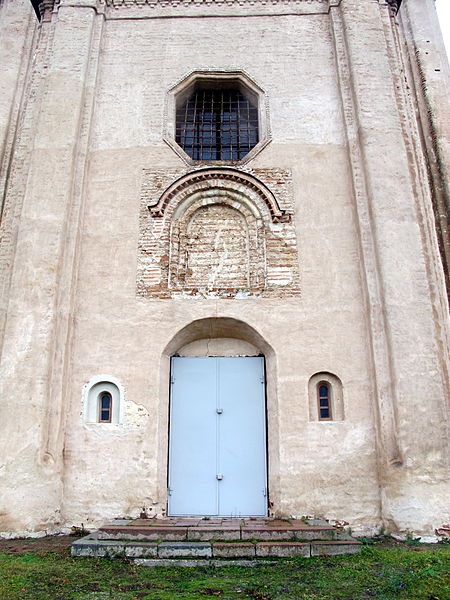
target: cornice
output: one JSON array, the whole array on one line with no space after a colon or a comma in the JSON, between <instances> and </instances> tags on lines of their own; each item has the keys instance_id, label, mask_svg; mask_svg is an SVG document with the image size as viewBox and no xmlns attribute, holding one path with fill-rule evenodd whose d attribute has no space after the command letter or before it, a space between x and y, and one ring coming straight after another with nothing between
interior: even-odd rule
<instances>
[{"instance_id":1,"label":"cornice","mask_svg":"<svg viewBox=\"0 0 450 600\"><path fill-rule=\"evenodd\" d=\"M266 12L271 14L310 13L326 13L335 2L339 2L342 0L31 0L36 9L39 8L41 20L49 20L52 13L62 6L79 7L89 7L114 18L162 16L166 14L175 15L181 11L188 16L197 16L211 13L215 16L225 16L234 10L239 10L240 14L244 15L251 11L261 14Z\"/></svg>"},{"instance_id":2,"label":"cornice","mask_svg":"<svg viewBox=\"0 0 450 600\"><path fill-rule=\"evenodd\" d=\"M114 9L128 7L172 8L183 7L196 7L196 8L217 6L218 7L230 7L234 6L245 7L259 6L260 7L269 6L273 7L278 6L286 7L291 6L310 6L314 5L328 8L340 3L341 0L93 0L98 7L108 7ZM52 12L58 5L66 3L68 0L31 0L36 12L39 10L41 16L48 12ZM402 0L385 0L388 5L397 13L400 8ZM86 0L73 0L67 3L72 6L86 6Z\"/></svg>"},{"instance_id":3,"label":"cornice","mask_svg":"<svg viewBox=\"0 0 450 600\"><path fill-rule=\"evenodd\" d=\"M403 0L387 0L387 4L397 13L399 11L402 1Z\"/></svg>"},{"instance_id":4,"label":"cornice","mask_svg":"<svg viewBox=\"0 0 450 600\"><path fill-rule=\"evenodd\" d=\"M197 17L211 16L216 17L259 15L316 14L324 14L329 11L332 0L105 0L107 18L145 18L170 16Z\"/></svg>"},{"instance_id":5,"label":"cornice","mask_svg":"<svg viewBox=\"0 0 450 600\"><path fill-rule=\"evenodd\" d=\"M266 5L288 5L311 4L319 4L328 5L330 0L105 0L107 6L113 7L134 6L174 7L181 6L210 6L214 5L221 6L230 6L237 5L241 6Z\"/></svg>"},{"instance_id":6,"label":"cornice","mask_svg":"<svg viewBox=\"0 0 450 600\"><path fill-rule=\"evenodd\" d=\"M59 3L59 0L41 0L43 1L36 0L32 0L33 5L38 16L39 20L42 20L46 14L48 14L53 11L55 5Z\"/></svg>"},{"instance_id":7,"label":"cornice","mask_svg":"<svg viewBox=\"0 0 450 600\"><path fill-rule=\"evenodd\" d=\"M62 6L80 8L90 8L96 10L103 9L105 5L105 0L31 0L33 6L38 7L40 16L40 20L48 20L49 16L57 7Z\"/></svg>"},{"instance_id":8,"label":"cornice","mask_svg":"<svg viewBox=\"0 0 450 600\"><path fill-rule=\"evenodd\" d=\"M135 6L186 6L233 5L246 6L259 5L320 4L328 5L330 0L97 0L98 4L112 7ZM51 10L60 4L65 4L64 0L31 0L32 4L39 7L41 11ZM87 4L81 0L72 0L69 4L72 6L84 6ZM398 2L402 0L390 0Z\"/></svg>"}]
</instances>

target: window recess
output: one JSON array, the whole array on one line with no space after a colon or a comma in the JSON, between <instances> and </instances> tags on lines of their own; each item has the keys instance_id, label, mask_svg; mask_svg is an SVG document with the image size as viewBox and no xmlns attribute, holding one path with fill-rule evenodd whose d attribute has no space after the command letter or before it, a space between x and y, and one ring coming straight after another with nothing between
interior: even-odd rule
<instances>
[{"instance_id":1,"label":"window recess","mask_svg":"<svg viewBox=\"0 0 450 600\"><path fill-rule=\"evenodd\" d=\"M191 158L197 161L238 161L246 156L259 140L258 112L257 101L253 101L240 90L235 87L223 88L215 88L200 86L177 108L176 117L176 141Z\"/></svg>"}]
</instances>

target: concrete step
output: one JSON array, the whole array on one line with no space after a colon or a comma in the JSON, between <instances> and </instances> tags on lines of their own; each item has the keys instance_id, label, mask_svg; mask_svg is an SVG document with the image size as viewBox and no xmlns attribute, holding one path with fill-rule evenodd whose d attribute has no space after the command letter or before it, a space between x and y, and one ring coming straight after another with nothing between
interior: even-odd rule
<instances>
[{"instance_id":1,"label":"concrete step","mask_svg":"<svg viewBox=\"0 0 450 600\"><path fill-rule=\"evenodd\" d=\"M187 559L192 562L198 560L224 560L228 559L251 560L300 556L306 557L353 553L360 552L361 544L354 540L336 540L300 542L296 541L247 541L231 542L217 541L213 542L203 541L171 541L153 542L138 540L100 539L97 534L92 534L74 542L71 551L73 556L107 557L109 558L120 557L136 558L154 561L147 563L156 565L160 561Z\"/></svg>"}]
</instances>

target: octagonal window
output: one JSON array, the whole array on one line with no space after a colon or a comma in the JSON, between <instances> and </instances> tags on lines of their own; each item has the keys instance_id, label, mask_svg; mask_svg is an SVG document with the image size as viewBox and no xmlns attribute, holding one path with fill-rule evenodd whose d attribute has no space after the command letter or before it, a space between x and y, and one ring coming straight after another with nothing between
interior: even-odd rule
<instances>
[{"instance_id":1,"label":"octagonal window","mask_svg":"<svg viewBox=\"0 0 450 600\"><path fill-rule=\"evenodd\" d=\"M267 99L264 91L243 72L214 72L194 72L171 89L167 96L167 116L165 140L188 164L196 164L204 162L229 163L244 163L251 159L270 141Z\"/></svg>"},{"instance_id":2,"label":"octagonal window","mask_svg":"<svg viewBox=\"0 0 450 600\"><path fill-rule=\"evenodd\" d=\"M202 161L237 161L245 157L259 141L258 111L257 100L240 88L238 82L226 82L227 85L204 81L198 83L187 97L177 105L176 114L176 141L192 159Z\"/></svg>"}]
</instances>

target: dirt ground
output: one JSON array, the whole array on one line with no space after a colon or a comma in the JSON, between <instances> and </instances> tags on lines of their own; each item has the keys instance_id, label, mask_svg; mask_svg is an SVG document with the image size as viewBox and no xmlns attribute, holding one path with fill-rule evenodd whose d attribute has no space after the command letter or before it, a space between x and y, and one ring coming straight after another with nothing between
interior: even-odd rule
<instances>
[{"instance_id":1,"label":"dirt ground","mask_svg":"<svg viewBox=\"0 0 450 600\"><path fill-rule=\"evenodd\" d=\"M76 540L78 536L70 535L55 535L39 538L0 539L0 552L7 553L14 553L35 552L41 554L69 549L72 543Z\"/></svg>"}]
</instances>

